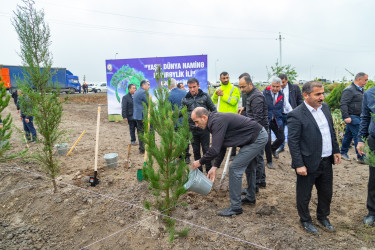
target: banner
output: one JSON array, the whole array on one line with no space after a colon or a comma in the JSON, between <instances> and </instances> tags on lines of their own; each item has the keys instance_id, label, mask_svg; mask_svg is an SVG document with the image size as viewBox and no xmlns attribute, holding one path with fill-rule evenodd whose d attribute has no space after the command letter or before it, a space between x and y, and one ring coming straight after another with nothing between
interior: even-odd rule
<instances>
[{"instance_id":1,"label":"banner","mask_svg":"<svg viewBox=\"0 0 375 250\"><path fill-rule=\"evenodd\" d=\"M154 78L154 74L156 67L160 64L164 72L165 81L167 81L168 77L175 79L177 83L182 82L185 86L186 91L188 91L187 84L187 80L192 77L197 78L203 91L207 92L207 55L197 55L193 56L160 57L150 58L123 59L111 60L106 60L107 91L108 109L108 114L111 115L121 114L121 103L122 97L128 93L128 84L134 84L138 90L141 80L145 79L149 80L151 86L149 92L150 94L154 95L154 90L157 86L157 82Z\"/></svg>"}]
</instances>

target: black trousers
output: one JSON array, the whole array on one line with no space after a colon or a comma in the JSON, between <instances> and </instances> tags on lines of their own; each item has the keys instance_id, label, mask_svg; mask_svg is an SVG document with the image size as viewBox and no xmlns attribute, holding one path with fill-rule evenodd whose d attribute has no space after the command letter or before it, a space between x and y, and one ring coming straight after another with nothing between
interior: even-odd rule
<instances>
[{"instance_id":1,"label":"black trousers","mask_svg":"<svg viewBox=\"0 0 375 250\"><path fill-rule=\"evenodd\" d=\"M369 173L368 190L367 203L368 215L375 216L375 166L369 166ZM375 138L374 138L371 136L369 136L368 139L368 144L370 148L371 151L375 150Z\"/></svg>"},{"instance_id":2,"label":"black trousers","mask_svg":"<svg viewBox=\"0 0 375 250\"><path fill-rule=\"evenodd\" d=\"M276 151L282 144L285 141L284 128L283 126L278 126L275 119L272 119L271 123L270 124L270 131L271 129L274 133L276 137L276 140L272 143L271 148L272 151Z\"/></svg>"},{"instance_id":3,"label":"black trousers","mask_svg":"<svg viewBox=\"0 0 375 250\"><path fill-rule=\"evenodd\" d=\"M231 156L236 156L236 151L237 147L232 147Z\"/></svg>"},{"instance_id":4,"label":"black trousers","mask_svg":"<svg viewBox=\"0 0 375 250\"><path fill-rule=\"evenodd\" d=\"M271 141L271 133L268 129L267 133L268 131L268 141L265 147L265 151L266 155L267 163L272 163L272 156Z\"/></svg>"},{"instance_id":5,"label":"black trousers","mask_svg":"<svg viewBox=\"0 0 375 250\"><path fill-rule=\"evenodd\" d=\"M202 148L203 154L204 154L208 151L209 147L210 139L210 134L208 130L207 129L203 130L199 129L193 129L192 132L193 138L192 145L194 157L194 160L199 160L201 157L201 146ZM206 173L207 172L211 169L212 165L210 162L205 165L206 169ZM198 168L203 172L203 170L202 166Z\"/></svg>"},{"instance_id":6,"label":"black trousers","mask_svg":"<svg viewBox=\"0 0 375 250\"><path fill-rule=\"evenodd\" d=\"M309 202L310 202L313 185L316 187L318 196L318 204L316 212L318 220L325 219L330 213L330 206L332 198L333 188L333 177L332 164L329 159L325 158L325 159L321 161L319 166L316 172L312 173L308 172L307 176L302 176L297 174L297 184L296 188L297 198L297 208L301 223L302 222L312 222L309 210Z\"/></svg>"},{"instance_id":7,"label":"black trousers","mask_svg":"<svg viewBox=\"0 0 375 250\"><path fill-rule=\"evenodd\" d=\"M140 152L144 152L145 151L144 142L140 139L140 135L143 135L144 133L144 127L143 120L136 120L137 127L137 131L139 144L139 150Z\"/></svg>"},{"instance_id":8,"label":"black trousers","mask_svg":"<svg viewBox=\"0 0 375 250\"><path fill-rule=\"evenodd\" d=\"M257 164L256 169L256 184L259 185L264 183L265 185L266 181L265 163L264 160L264 150L262 150L262 151L258 156L257 154L255 161L256 159Z\"/></svg>"},{"instance_id":9,"label":"black trousers","mask_svg":"<svg viewBox=\"0 0 375 250\"><path fill-rule=\"evenodd\" d=\"M136 140L135 131L136 127L138 131L138 129L136 120L130 120L128 119L129 130L131 139L131 142L135 142Z\"/></svg>"}]
</instances>

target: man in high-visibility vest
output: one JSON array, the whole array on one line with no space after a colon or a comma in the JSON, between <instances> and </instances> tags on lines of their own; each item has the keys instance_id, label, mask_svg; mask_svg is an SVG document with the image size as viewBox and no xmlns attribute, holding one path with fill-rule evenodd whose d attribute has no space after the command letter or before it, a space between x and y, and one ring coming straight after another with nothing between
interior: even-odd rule
<instances>
[{"instance_id":1,"label":"man in high-visibility vest","mask_svg":"<svg viewBox=\"0 0 375 250\"><path fill-rule=\"evenodd\" d=\"M238 103L240 99L240 92L238 88L230 83L229 78L230 80L229 75L227 72L222 72L220 75L221 86L215 92L212 97L213 104L217 104L220 96L220 102L218 112L227 113L237 113L238 105ZM232 148L231 160L234 160L233 159L236 154L236 147Z\"/></svg>"}]
</instances>

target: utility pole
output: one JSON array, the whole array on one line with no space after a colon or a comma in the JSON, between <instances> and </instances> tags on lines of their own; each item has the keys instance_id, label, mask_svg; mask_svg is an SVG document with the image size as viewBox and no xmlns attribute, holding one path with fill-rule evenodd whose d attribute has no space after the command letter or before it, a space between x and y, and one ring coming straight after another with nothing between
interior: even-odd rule
<instances>
[{"instance_id":1,"label":"utility pole","mask_svg":"<svg viewBox=\"0 0 375 250\"><path fill-rule=\"evenodd\" d=\"M279 45L280 59L279 57L280 61L280 68L282 65L282 42L281 44L282 39L286 39L281 36L281 32L279 32L279 37L275 40L279 40Z\"/></svg>"}]
</instances>

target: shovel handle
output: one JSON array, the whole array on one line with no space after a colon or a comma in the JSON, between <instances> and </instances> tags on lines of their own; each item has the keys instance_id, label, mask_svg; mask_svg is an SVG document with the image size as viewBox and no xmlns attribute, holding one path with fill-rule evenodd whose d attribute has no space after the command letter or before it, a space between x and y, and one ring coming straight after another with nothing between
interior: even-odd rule
<instances>
[{"instance_id":1,"label":"shovel handle","mask_svg":"<svg viewBox=\"0 0 375 250\"><path fill-rule=\"evenodd\" d=\"M99 138L99 134L100 118L101 106L98 106L97 124L96 134L96 138L95 153L95 162L94 171L97 171L98 154Z\"/></svg>"},{"instance_id":2,"label":"shovel handle","mask_svg":"<svg viewBox=\"0 0 375 250\"><path fill-rule=\"evenodd\" d=\"M231 154L232 150L232 148L230 148L228 152L228 153L225 164L224 168L220 182L220 186L222 184L225 178L227 171L228 167Z\"/></svg>"}]
</instances>

